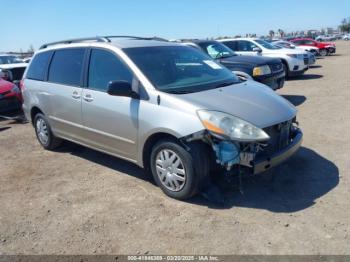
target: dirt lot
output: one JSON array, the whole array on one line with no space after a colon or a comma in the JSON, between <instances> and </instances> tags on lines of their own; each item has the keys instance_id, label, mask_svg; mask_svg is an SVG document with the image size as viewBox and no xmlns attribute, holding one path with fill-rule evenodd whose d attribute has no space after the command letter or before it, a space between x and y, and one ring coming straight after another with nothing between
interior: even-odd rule
<instances>
[{"instance_id":1,"label":"dirt lot","mask_svg":"<svg viewBox=\"0 0 350 262\"><path fill-rule=\"evenodd\" d=\"M223 189L225 204L219 204L199 196L188 202L181 202L166 197L152 182L148 175L135 166L126 162L80 146L68 145L56 152L44 151L37 142L31 125L5 121L0 121L0 254L91 254L95 253L134 254L296 254L350 254L350 170L350 42L337 42L338 54L321 60L302 77L287 82L284 88L279 92L299 108L299 123L304 132L304 147L289 161L269 174L245 180L243 196L235 189Z\"/></svg>"}]
</instances>

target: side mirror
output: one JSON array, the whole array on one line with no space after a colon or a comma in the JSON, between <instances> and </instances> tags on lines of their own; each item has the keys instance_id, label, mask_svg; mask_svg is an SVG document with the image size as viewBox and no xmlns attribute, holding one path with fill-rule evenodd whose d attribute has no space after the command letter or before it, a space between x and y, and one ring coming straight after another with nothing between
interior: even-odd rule
<instances>
[{"instance_id":1,"label":"side mirror","mask_svg":"<svg viewBox=\"0 0 350 262\"><path fill-rule=\"evenodd\" d=\"M132 90L132 88L131 83L130 83L126 81L121 80L117 81L110 81L108 85L107 92L109 95L116 96L121 96L134 98L138 99L139 98L139 94Z\"/></svg>"},{"instance_id":2,"label":"side mirror","mask_svg":"<svg viewBox=\"0 0 350 262\"><path fill-rule=\"evenodd\" d=\"M253 50L255 52L260 53L263 51L258 47L254 47Z\"/></svg>"}]
</instances>

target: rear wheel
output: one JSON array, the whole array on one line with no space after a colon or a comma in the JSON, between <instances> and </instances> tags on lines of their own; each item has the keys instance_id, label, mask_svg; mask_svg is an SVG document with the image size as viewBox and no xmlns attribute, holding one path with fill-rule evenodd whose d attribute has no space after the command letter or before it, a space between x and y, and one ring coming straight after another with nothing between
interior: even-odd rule
<instances>
[{"instance_id":1,"label":"rear wheel","mask_svg":"<svg viewBox=\"0 0 350 262\"><path fill-rule=\"evenodd\" d=\"M153 177L158 186L162 189L164 193L173 198L182 200L187 199L193 196L208 182L209 174L209 161L206 153L207 151L205 147L199 143L191 143L188 151L176 141L164 140L159 142L153 147L150 159L151 163L150 164Z\"/></svg>"},{"instance_id":2,"label":"rear wheel","mask_svg":"<svg viewBox=\"0 0 350 262\"><path fill-rule=\"evenodd\" d=\"M34 121L34 125L37 138L39 142L44 148L48 150L52 150L58 147L62 142L62 140L54 136L54 135L51 130L49 123L46 118L42 113L39 113L35 115Z\"/></svg>"}]
</instances>

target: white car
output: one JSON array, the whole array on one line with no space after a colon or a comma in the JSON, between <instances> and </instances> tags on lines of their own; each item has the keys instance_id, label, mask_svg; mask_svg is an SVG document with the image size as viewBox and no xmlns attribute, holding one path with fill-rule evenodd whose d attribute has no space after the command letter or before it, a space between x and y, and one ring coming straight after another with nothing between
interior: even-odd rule
<instances>
[{"instance_id":1,"label":"white car","mask_svg":"<svg viewBox=\"0 0 350 262\"><path fill-rule=\"evenodd\" d=\"M289 49L277 47L263 40L256 38L236 38L232 39L222 39L218 40L233 50L237 53L243 55L261 55L269 57L278 58L282 60L286 75L289 77L293 76L302 75L308 68L308 53L302 50L296 49Z\"/></svg>"},{"instance_id":2,"label":"white car","mask_svg":"<svg viewBox=\"0 0 350 262\"><path fill-rule=\"evenodd\" d=\"M297 46L294 44L290 42L282 40L278 40L274 41L274 39L271 43L280 47L286 48L297 49L313 53L315 55L319 55L319 48L312 46Z\"/></svg>"},{"instance_id":3,"label":"white car","mask_svg":"<svg viewBox=\"0 0 350 262\"><path fill-rule=\"evenodd\" d=\"M347 35L344 35L342 39L345 40L350 40L350 34L345 34Z\"/></svg>"}]
</instances>

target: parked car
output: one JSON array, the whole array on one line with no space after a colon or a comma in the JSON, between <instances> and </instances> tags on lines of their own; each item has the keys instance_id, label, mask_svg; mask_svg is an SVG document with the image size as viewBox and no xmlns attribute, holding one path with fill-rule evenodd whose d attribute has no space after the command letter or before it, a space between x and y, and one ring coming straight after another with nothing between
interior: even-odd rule
<instances>
[{"instance_id":1,"label":"parked car","mask_svg":"<svg viewBox=\"0 0 350 262\"><path fill-rule=\"evenodd\" d=\"M308 70L308 56L306 52L300 50L296 50L277 47L267 42L267 41L256 38L237 38L233 39L225 39L217 40L223 43L238 54L247 55L262 55L267 57L280 58L282 61L287 78L288 77L300 75L304 74L305 71Z\"/></svg>"},{"instance_id":2,"label":"parked car","mask_svg":"<svg viewBox=\"0 0 350 262\"><path fill-rule=\"evenodd\" d=\"M334 35L320 35L316 37L315 40L316 41L322 42L329 41L333 41L337 40L337 37Z\"/></svg>"},{"instance_id":3,"label":"parked car","mask_svg":"<svg viewBox=\"0 0 350 262\"><path fill-rule=\"evenodd\" d=\"M2 75L5 80L10 81L17 81L21 80L24 72L28 64L23 62L23 61L15 56L11 55L4 54L0 54L0 72L2 72Z\"/></svg>"},{"instance_id":4,"label":"parked car","mask_svg":"<svg viewBox=\"0 0 350 262\"><path fill-rule=\"evenodd\" d=\"M270 43L278 47L290 49L300 49L306 52L308 56L308 66L313 65L316 63L316 59L314 53L310 51L306 50L309 49L315 48L313 47L308 48L303 46L304 47L297 47L293 44L289 42L285 41L276 41ZM317 47L316 49L318 49Z\"/></svg>"},{"instance_id":5,"label":"parked car","mask_svg":"<svg viewBox=\"0 0 350 262\"><path fill-rule=\"evenodd\" d=\"M336 46L334 43L326 42L319 42L314 40L310 38L298 38L291 40L291 42L298 46L313 46L319 48L319 54L322 56L324 56L336 53Z\"/></svg>"},{"instance_id":6,"label":"parked car","mask_svg":"<svg viewBox=\"0 0 350 262\"><path fill-rule=\"evenodd\" d=\"M344 40L350 40L350 34L346 34L341 38Z\"/></svg>"},{"instance_id":7,"label":"parked car","mask_svg":"<svg viewBox=\"0 0 350 262\"><path fill-rule=\"evenodd\" d=\"M15 111L21 109L22 102L22 98L20 89L14 84L10 82L3 80L0 76L0 113L8 112L11 111Z\"/></svg>"},{"instance_id":8,"label":"parked car","mask_svg":"<svg viewBox=\"0 0 350 262\"><path fill-rule=\"evenodd\" d=\"M257 174L277 165L294 154L301 145L302 133L296 124L296 107L264 85L252 80L242 81L229 70L213 60L201 51L180 44L135 37L106 37L69 40L43 45L33 58L24 75L23 83L24 109L25 115L33 124L39 143L46 149L53 149L60 145L61 139L66 139L121 158L134 163L150 171L159 187L169 196L179 199L185 199L194 195L208 182L210 171L219 166L237 174L240 165L252 173Z\"/></svg>"},{"instance_id":9,"label":"parked car","mask_svg":"<svg viewBox=\"0 0 350 262\"><path fill-rule=\"evenodd\" d=\"M244 79L251 78L268 86L275 90L283 87L285 79L285 74L283 69L283 65L280 59L255 56L240 56L223 44L217 41L209 40L196 40L189 42L184 42L182 43L198 49L206 53L216 61L220 63L232 71L238 76Z\"/></svg>"},{"instance_id":10,"label":"parked car","mask_svg":"<svg viewBox=\"0 0 350 262\"><path fill-rule=\"evenodd\" d=\"M275 41L271 41L271 43L278 46L282 48L297 49L303 50L304 51L313 53L315 56L319 55L319 48L318 48L314 46L297 46L293 43L288 41L282 40L277 40Z\"/></svg>"}]
</instances>

